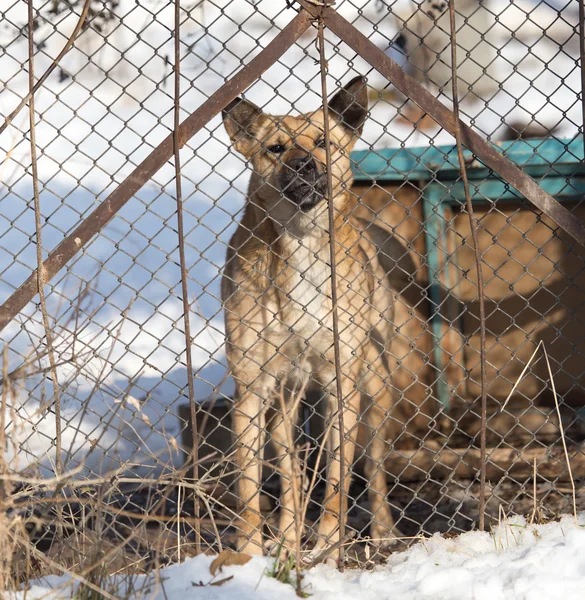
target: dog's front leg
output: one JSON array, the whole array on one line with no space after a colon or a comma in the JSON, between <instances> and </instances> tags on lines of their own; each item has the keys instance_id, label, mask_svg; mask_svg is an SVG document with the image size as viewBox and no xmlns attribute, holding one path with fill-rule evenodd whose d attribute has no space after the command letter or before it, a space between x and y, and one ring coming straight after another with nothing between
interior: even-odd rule
<instances>
[{"instance_id":1,"label":"dog's front leg","mask_svg":"<svg viewBox=\"0 0 585 600\"><path fill-rule=\"evenodd\" d=\"M368 434L367 457L365 468L372 518L370 532L373 544L382 548L391 546L401 534L395 527L388 499L389 492L387 479L388 475L384 465L388 454L389 442L393 443L397 436L400 429L400 425L392 413L395 392L392 385L392 379L383 361L372 358L370 368L364 379L364 390L370 398L370 405L368 409L366 429ZM384 378L381 373L387 374Z\"/></svg>"},{"instance_id":2,"label":"dog's front leg","mask_svg":"<svg viewBox=\"0 0 585 600\"><path fill-rule=\"evenodd\" d=\"M258 392L240 384L238 388L237 400L233 410L233 430L236 437L236 444L235 459L238 470L236 488L240 518L238 525L237 548L252 554L263 554L262 533L263 520L260 508L260 493L263 451L265 436L265 399Z\"/></svg>"},{"instance_id":3,"label":"dog's front leg","mask_svg":"<svg viewBox=\"0 0 585 600\"><path fill-rule=\"evenodd\" d=\"M310 563L329 546L339 542L339 525L340 515L346 520L347 504L341 505L341 441L339 422L338 402L334 389L329 392L328 400L329 404L327 427L331 424L328 442L329 454L324 509L321 517L317 534L318 538L314 548L305 560ZM357 420L359 415L360 401L360 395L351 377L344 377L342 381L344 441L343 446L345 463L343 485L343 499L347 497L350 485L357 431ZM339 549L335 549L327 558L328 562L336 562L339 556Z\"/></svg>"},{"instance_id":4,"label":"dog's front leg","mask_svg":"<svg viewBox=\"0 0 585 600\"><path fill-rule=\"evenodd\" d=\"M268 427L280 470L281 489L279 527L277 536L267 540L265 546L270 553L280 552L280 557L284 558L286 554L296 552L296 546L302 524L298 521L302 519L301 508L303 499L300 466L296 460L294 434L292 425L297 422L297 414L293 407L283 406L268 423ZM291 402L296 405L298 411L298 404ZM282 413L286 410L286 416Z\"/></svg>"}]
</instances>

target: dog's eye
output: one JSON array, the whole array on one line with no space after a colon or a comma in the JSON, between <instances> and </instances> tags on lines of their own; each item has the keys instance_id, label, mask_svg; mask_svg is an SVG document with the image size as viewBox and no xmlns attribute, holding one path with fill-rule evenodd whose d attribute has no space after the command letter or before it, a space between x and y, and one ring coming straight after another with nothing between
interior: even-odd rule
<instances>
[{"instance_id":1,"label":"dog's eye","mask_svg":"<svg viewBox=\"0 0 585 600\"><path fill-rule=\"evenodd\" d=\"M273 154L281 154L285 151L285 147L283 145L277 144L275 145L270 146L266 149Z\"/></svg>"}]
</instances>

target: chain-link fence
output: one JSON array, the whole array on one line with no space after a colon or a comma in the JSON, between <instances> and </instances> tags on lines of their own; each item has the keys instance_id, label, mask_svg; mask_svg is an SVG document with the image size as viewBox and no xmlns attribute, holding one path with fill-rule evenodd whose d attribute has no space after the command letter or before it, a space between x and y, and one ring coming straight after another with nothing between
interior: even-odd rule
<instances>
[{"instance_id":1,"label":"chain-link fence","mask_svg":"<svg viewBox=\"0 0 585 600\"><path fill-rule=\"evenodd\" d=\"M3 363L1 501L19 535L10 552L34 557L36 573L82 565L90 573L100 559L110 571L140 571L202 551L290 552L308 564L345 554L345 561L378 560L423 534L466 531L513 513L547 518L585 506L580 480L585 475L582 365L585 352L583 191L582 21L577 2L400 0L276 1L41 0L28 4L19 0L2 10L0 228Z\"/></svg>"}]
</instances>

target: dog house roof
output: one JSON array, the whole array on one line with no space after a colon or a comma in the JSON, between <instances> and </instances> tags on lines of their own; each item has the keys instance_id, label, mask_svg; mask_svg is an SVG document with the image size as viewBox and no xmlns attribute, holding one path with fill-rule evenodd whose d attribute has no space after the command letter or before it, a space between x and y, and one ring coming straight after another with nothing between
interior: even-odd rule
<instances>
[{"instance_id":1,"label":"dog house roof","mask_svg":"<svg viewBox=\"0 0 585 600\"><path fill-rule=\"evenodd\" d=\"M427 181L432 179L441 180L451 180L459 178L459 169L456 146L429 146L414 148L388 148L353 152L352 156L355 182L376 181L401 181L408 180ZM576 177L585 175L583 139L578 138L571 140L543 139L506 141L493 145L532 177L551 177L565 176ZM468 167L468 175L470 179L494 179L499 177L465 149L464 154Z\"/></svg>"}]
</instances>

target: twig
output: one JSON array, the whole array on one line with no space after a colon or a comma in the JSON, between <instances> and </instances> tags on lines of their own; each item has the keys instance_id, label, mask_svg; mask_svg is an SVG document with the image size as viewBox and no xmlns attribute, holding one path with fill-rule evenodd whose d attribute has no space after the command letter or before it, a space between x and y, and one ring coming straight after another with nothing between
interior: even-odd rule
<instances>
[{"instance_id":1,"label":"twig","mask_svg":"<svg viewBox=\"0 0 585 600\"><path fill-rule=\"evenodd\" d=\"M16 164L11 173L4 175L4 171L11 158L18 143L22 141L22 131L25 125L28 115L23 114L22 122L15 127L10 140L7 145L8 149L5 153L0 163L0 179L5 187L9 187L11 181L17 167Z\"/></svg>"},{"instance_id":2,"label":"twig","mask_svg":"<svg viewBox=\"0 0 585 600\"><path fill-rule=\"evenodd\" d=\"M481 258L476 221L469 189L469 185L463 152L461 126L459 112L457 65L456 30L454 2L449 2L450 31L453 109L455 126L455 135L459 165L463 184L476 264L480 322L480 364L481 408L480 451L481 456L480 475L479 508L479 528L482 532L485 527L485 498L486 476L486 432L487 410L486 367L486 335L484 285Z\"/></svg>"},{"instance_id":3,"label":"twig","mask_svg":"<svg viewBox=\"0 0 585 600\"><path fill-rule=\"evenodd\" d=\"M126 320L130 305L122 312L120 323L117 329L107 355L102 364L100 371L95 378L93 386L89 395L84 401L83 409L80 416L80 423L84 419L89 409L90 401L102 386L106 379L105 370L108 364L111 364L111 357L122 332L122 328ZM89 450L85 456L84 461L88 459L99 445L121 408L122 403L119 403L111 413L100 434L93 442ZM78 432L76 431L70 444L66 456L66 462L72 456ZM129 387L127 395L129 395L133 385L131 381Z\"/></svg>"},{"instance_id":4,"label":"twig","mask_svg":"<svg viewBox=\"0 0 585 600\"><path fill-rule=\"evenodd\" d=\"M218 547L218 551L220 554L223 550L223 546L220 534L216 524L222 520L218 519L213 513L213 511L208 499L207 494L200 494L201 501L205 504L211 525L213 529ZM231 520L229 520L227 524L231 524Z\"/></svg>"},{"instance_id":5,"label":"twig","mask_svg":"<svg viewBox=\"0 0 585 600\"><path fill-rule=\"evenodd\" d=\"M347 543L349 541L355 537L357 532L351 530L346 534L337 542L326 548L312 560L306 568L308 570L315 566L321 562L334 551L338 549L341 551Z\"/></svg>"},{"instance_id":6,"label":"twig","mask_svg":"<svg viewBox=\"0 0 585 600\"><path fill-rule=\"evenodd\" d=\"M545 346L543 343L543 351L547 366L557 414L559 421L559 425L560 433L568 470L570 482L572 490L573 512L576 525L578 522L576 500L576 492L573 475L572 476L571 464L567 448L558 399L556 389L547 351Z\"/></svg>"},{"instance_id":7,"label":"twig","mask_svg":"<svg viewBox=\"0 0 585 600\"><path fill-rule=\"evenodd\" d=\"M41 87L62 59L72 46L84 24L90 7L91 0L85 0L84 5L79 20L64 46L52 63L35 85L30 88L28 93L5 120L4 124L0 126L0 135L3 133L26 104L32 99L34 95ZM28 32L29 44L29 54L31 46L33 48L33 29L30 23L30 15L29 18ZM32 12L32 0L29 0L29 13ZM29 73L29 79L31 74Z\"/></svg>"},{"instance_id":8,"label":"twig","mask_svg":"<svg viewBox=\"0 0 585 600\"><path fill-rule=\"evenodd\" d=\"M531 524L533 523L536 517L538 512L537 503L537 472L536 457L534 457L533 464L533 511L531 516L530 523Z\"/></svg>"},{"instance_id":9,"label":"twig","mask_svg":"<svg viewBox=\"0 0 585 600\"><path fill-rule=\"evenodd\" d=\"M329 420L327 427L323 433L321 442L319 446L314 467L312 476L307 491L306 491L303 505L301 518L303 523L305 521L309 503L311 496L317 482L317 477L322 455L333 425L333 420Z\"/></svg>"},{"instance_id":10,"label":"twig","mask_svg":"<svg viewBox=\"0 0 585 600\"><path fill-rule=\"evenodd\" d=\"M9 496L8 483L4 477L8 467L5 454L6 450L6 441L5 434L7 401L9 384L3 386L1 402L0 427L0 585L2 590L8 590L13 557L13 538L10 532L14 518L10 510ZM4 380L7 380L8 366L8 347L4 346L2 357L3 362L2 369L4 376Z\"/></svg>"},{"instance_id":11,"label":"twig","mask_svg":"<svg viewBox=\"0 0 585 600\"><path fill-rule=\"evenodd\" d=\"M508 395L500 409L498 410L498 414L502 412L518 386L522 380L527 370L530 366L534 358L538 351L543 345L543 339L537 345L537 346L530 358L524 367L520 375L517 379L512 389Z\"/></svg>"},{"instance_id":12,"label":"twig","mask_svg":"<svg viewBox=\"0 0 585 600\"><path fill-rule=\"evenodd\" d=\"M179 484L177 494L177 515L176 519L177 523L177 527L176 531L177 535L177 562L180 563L181 561L181 536L180 531L181 521L182 503L182 499L181 495L182 489L181 484Z\"/></svg>"},{"instance_id":13,"label":"twig","mask_svg":"<svg viewBox=\"0 0 585 600\"><path fill-rule=\"evenodd\" d=\"M194 387L191 346L190 309L188 291L188 275L186 263L184 235L183 210L181 175L180 150L179 128L180 124L180 85L181 81L180 64L180 21L181 9L180 0L174 0L175 29L174 34L174 121L173 140L177 213L177 223L181 278L186 361L192 436L192 477L195 482L198 478L198 449L197 410ZM201 531L198 523L199 515L199 504L197 494L192 493L193 511L195 518L195 546L197 555L201 553Z\"/></svg>"},{"instance_id":14,"label":"twig","mask_svg":"<svg viewBox=\"0 0 585 600\"><path fill-rule=\"evenodd\" d=\"M335 236L335 219L333 199L332 164L330 146L329 113L328 109L326 76L328 72L328 65L325 55L325 45L323 20L319 17L318 28L321 86L324 126L324 137L326 156L327 182L327 193L329 224L330 263L331 275L332 327L334 352L334 362L337 402L337 406L340 446L339 450L340 470L339 495L340 500L339 513L339 536L342 540L345 535L345 489L346 469L344 452L345 448L344 403L341 381L338 314L337 283ZM344 554L343 547L339 546L338 567L342 573L344 569Z\"/></svg>"}]
</instances>

